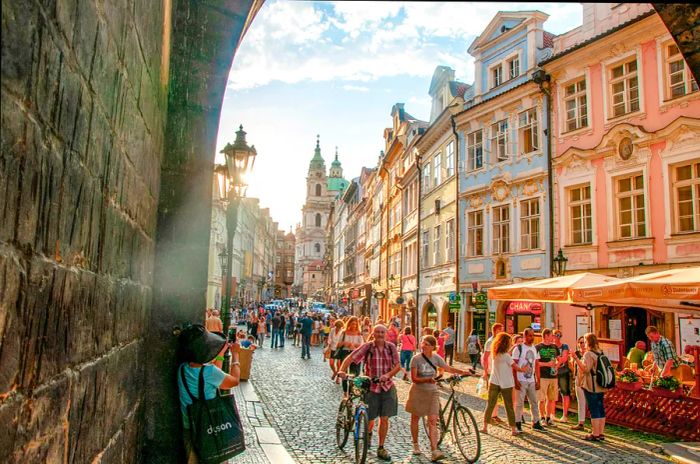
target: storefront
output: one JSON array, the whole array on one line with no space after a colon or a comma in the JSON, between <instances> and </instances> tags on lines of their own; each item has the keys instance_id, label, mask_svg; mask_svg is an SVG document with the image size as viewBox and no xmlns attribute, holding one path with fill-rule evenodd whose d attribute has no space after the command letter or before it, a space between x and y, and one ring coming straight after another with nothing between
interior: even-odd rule
<instances>
[{"instance_id":1,"label":"storefront","mask_svg":"<svg viewBox=\"0 0 700 464\"><path fill-rule=\"evenodd\" d=\"M506 332L510 334L521 333L526 328L531 327L538 333L541 329L541 317L543 308L542 304L537 302L511 301L504 305L504 322Z\"/></svg>"},{"instance_id":2,"label":"storefront","mask_svg":"<svg viewBox=\"0 0 700 464\"><path fill-rule=\"evenodd\" d=\"M422 321L421 328L429 327L433 329L438 329L438 314L437 310L432 302L428 300L425 304L422 310Z\"/></svg>"}]
</instances>

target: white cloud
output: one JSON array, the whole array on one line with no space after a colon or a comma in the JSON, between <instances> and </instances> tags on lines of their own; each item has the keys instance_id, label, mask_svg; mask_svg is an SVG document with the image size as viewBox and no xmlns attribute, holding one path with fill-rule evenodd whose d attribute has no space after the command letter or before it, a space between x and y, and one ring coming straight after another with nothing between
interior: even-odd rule
<instances>
[{"instance_id":1,"label":"white cloud","mask_svg":"<svg viewBox=\"0 0 700 464\"><path fill-rule=\"evenodd\" d=\"M232 90L255 88L275 81L294 83L313 81L369 82L383 77L408 76L429 77L437 65L448 65L455 69L457 77L468 82L473 81L473 61L466 51L470 43L487 25L499 10L537 9L551 15L544 28L555 33L562 33L578 25L581 18L581 4L482 3L394 2L363 2L311 3L278 1L265 4L254 21L237 54L230 74L229 86Z\"/></svg>"},{"instance_id":2,"label":"white cloud","mask_svg":"<svg viewBox=\"0 0 700 464\"><path fill-rule=\"evenodd\" d=\"M369 88L364 86L360 86L347 84L343 86L343 89L349 91L364 92L368 92Z\"/></svg>"}]
</instances>

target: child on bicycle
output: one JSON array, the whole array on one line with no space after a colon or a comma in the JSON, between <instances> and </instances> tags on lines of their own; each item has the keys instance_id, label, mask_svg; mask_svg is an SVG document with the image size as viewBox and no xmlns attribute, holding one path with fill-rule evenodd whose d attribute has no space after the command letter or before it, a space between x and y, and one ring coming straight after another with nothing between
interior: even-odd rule
<instances>
[{"instance_id":1,"label":"child on bicycle","mask_svg":"<svg viewBox=\"0 0 700 464\"><path fill-rule=\"evenodd\" d=\"M411 413L411 420L410 427L413 444L413 454L418 455L422 453L418 443L418 433L419 419L427 415L431 450L431 462L438 462L446 456L438 449L438 438L437 423L440 412L439 393L435 378L439 368L450 373L467 376L475 374L473 370L465 371L450 366L436 353L437 341L433 335L427 335L422 338L420 346L421 352L413 357L410 364L411 378L412 382L405 408L407 412Z\"/></svg>"}]
</instances>

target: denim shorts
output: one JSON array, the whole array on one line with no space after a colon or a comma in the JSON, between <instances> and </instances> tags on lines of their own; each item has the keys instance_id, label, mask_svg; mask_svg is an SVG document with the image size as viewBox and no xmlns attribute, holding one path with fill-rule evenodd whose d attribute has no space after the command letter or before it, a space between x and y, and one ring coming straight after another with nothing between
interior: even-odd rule
<instances>
[{"instance_id":1,"label":"denim shorts","mask_svg":"<svg viewBox=\"0 0 700 464\"><path fill-rule=\"evenodd\" d=\"M591 419L600 419L605 418L604 399L604 392L590 392L584 389L584 393L586 400L587 405L590 412Z\"/></svg>"}]
</instances>

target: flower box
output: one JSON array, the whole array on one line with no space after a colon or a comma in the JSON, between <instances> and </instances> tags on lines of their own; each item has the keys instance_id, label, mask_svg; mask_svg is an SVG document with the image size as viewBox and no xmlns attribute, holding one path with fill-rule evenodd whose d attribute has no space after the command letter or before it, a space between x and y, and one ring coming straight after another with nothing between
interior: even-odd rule
<instances>
[{"instance_id":1,"label":"flower box","mask_svg":"<svg viewBox=\"0 0 700 464\"><path fill-rule=\"evenodd\" d=\"M674 391L663 388L657 387L653 387L652 389L655 394L659 396L672 399L676 399L682 397L683 393L682 388L678 388L678 389Z\"/></svg>"},{"instance_id":2,"label":"flower box","mask_svg":"<svg viewBox=\"0 0 700 464\"><path fill-rule=\"evenodd\" d=\"M619 389L627 391L638 391L642 389L644 384L640 381L634 382L624 382L620 381L616 383L616 385Z\"/></svg>"}]
</instances>

